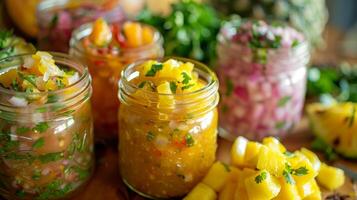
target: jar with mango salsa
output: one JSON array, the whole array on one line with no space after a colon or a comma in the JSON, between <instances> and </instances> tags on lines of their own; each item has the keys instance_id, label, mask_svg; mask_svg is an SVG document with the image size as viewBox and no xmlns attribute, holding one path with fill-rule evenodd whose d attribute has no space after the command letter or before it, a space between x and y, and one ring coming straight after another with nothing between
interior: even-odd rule
<instances>
[{"instance_id":1,"label":"jar with mango salsa","mask_svg":"<svg viewBox=\"0 0 357 200\"><path fill-rule=\"evenodd\" d=\"M218 81L215 74L205 66L195 61L177 58L160 61L152 60L131 64L122 72L122 77L119 83L119 98L121 102L119 117L119 164L121 176L126 184L135 191L144 196L152 198L164 198L181 197L191 190L201 179L215 160L218 116L216 107L219 100L218 89Z\"/></svg>"},{"instance_id":2,"label":"jar with mango salsa","mask_svg":"<svg viewBox=\"0 0 357 200\"><path fill-rule=\"evenodd\" d=\"M90 102L91 90L89 75L86 68L66 55L56 53L38 52L33 55L28 54L7 58L0 60L1 73L0 79L0 195L6 199L33 199L37 200L52 199L61 199L69 196L83 186L89 179L93 169L94 159L93 148L92 119Z\"/></svg>"},{"instance_id":3,"label":"jar with mango salsa","mask_svg":"<svg viewBox=\"0 0 357 200\"><path fill-rule=\"evenodd\" d=\"M123 24L109 24L102 19L99 19L91 24L86 24L75 31L71 40L71 45L70 54L75 57L78 58L88 66L92 78L93 90L93 95L92 99L94 116L95 130L97 139L109 139L117 137L118 121L118 113L119 101L117 97L117 93L118 89L117 85L123 66L138 60L145 59L153 59L162 57L164 52L162 47L163 41L161 34L157 30L150 26L135 22L126 22Z\"/></svg>"}]
</instances>

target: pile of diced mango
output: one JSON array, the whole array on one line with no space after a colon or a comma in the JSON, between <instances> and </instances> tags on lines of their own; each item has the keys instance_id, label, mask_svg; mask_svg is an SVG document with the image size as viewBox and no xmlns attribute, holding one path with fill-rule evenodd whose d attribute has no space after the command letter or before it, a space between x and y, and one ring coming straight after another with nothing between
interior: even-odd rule
<instances>
[{"instance_id":1,"label":"pile of diced mango","mask_svg":"<svg viewBox=\"0 0 357 200\"><path fill-rule=\"evenodd\" d=\"M265 138L262 143L250 141L243 137L237 137L233 145L231 151L231 165L227 165L219 161L213 164L208 173L204 178L183 200L212 200L216 199L225 200L236 200L240 199L247 200L319 200L322 198L320 189L317 183L329 190L333 190L341 187L344 183L345 178L344 173L341 169L329 166L321 162L316 154L305 148L303 148L298 151L290 152L276 139L272 137Z\"/></svg>"}]
</instances>

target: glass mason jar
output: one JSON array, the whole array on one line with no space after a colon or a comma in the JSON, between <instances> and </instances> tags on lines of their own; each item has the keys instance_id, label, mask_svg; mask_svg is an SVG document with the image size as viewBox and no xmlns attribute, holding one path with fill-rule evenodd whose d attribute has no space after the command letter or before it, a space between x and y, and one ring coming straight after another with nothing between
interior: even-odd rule
<instances>
[{"instance_id":1,"label":"glass mason jar","mask_svg":"<svg viewBox=\"0 0 357 200\"><path fill-rule=\"evenodd\" d=\"M67 53L69 48L69 43L71 36L73 30L81 25L95 20L98 18L102 17L109 22L120 22L125 19L125 15L120 5L118 0L44 0L38 5L37 14L37 20L39 28L38 37L38 50L44 50L57 51Z\"/></svg>"},{"instance_id":2,"label":"glass mason jar","mask_svg":"<svg viewBox=\"0 0 357 200\"><path fill-rule=\"evenodd\" d=\"M220 89L221 99L219 107L220 115L220 135L228 139L233 139L238 136L244 136L250 139L259 140L267 136L275 136L279 137L283 136L298 123L300 119L305 97L307 65L309 58L309 50L307 42L304 41L294 48L262 49L253 49L230 41L222 32L219 34L218 55L218 66L217 70L218 76L221 81L221 85ZM258 61L263 58L264 62Z\"/></svg>"},{"instance_id":3,"label":"glass mason jar","mask_svg":"<svg viewBox=\"0 0 357 200\"><path fill-rule=\"evenodd\" d=\"M119 164L121 176L126 184L137 193L150 198L170 198L183 196L188 192L201 180L215 160L217 145L216 141L217 135L218 114L216 107L219 101L218 88L218 81L215 74L206 66L198 62L186 59L178 58L179 61L190 62L194 64L194 71L198 73L200 78L206 85L200 90L184 94L162 94L141 90L129 81L137 76L140 63L130 64L122 73L122 77L119 82L119 98L121 102L119 114ZM175 99L174 107L161 105L158 109L158 98L169 96ZM141 92L147 98L135 98L134 92Z\"/></svg>"},{"instance_id":4,"label":"glass mason jar","mask_svg":"<svg viewBox=\"0 0 357 200\"><path fill-rule=\"evenodd\" d=\"M73 68L80 74L80 79L75 83L63 89L48 92L30 93L13 91L0 87L0 183L0 195L6 199L58 199L68 197L84 185L91 176L94 165L92 118L90 101L91 89L89 74L85 66L73 60L67 55L52 52L57 65ZM4 58L0 62L2 72L23 65L24 61L30 54ZM47 103L39 104L30 103L26 105L12 105L9 100L14 97L24 99L28 101L36 99Z\"/></svg>"},{"instance_id":5,"label":"glass mason jar","mask_svg":"<svg viewBox=\"0 0 357 200\"><path fill-rule=\"evenodd\" d=\"M94 123L96 138L107 139L116 138L118 134L117 132L118 126L118 113L119 101L117 97L118 83L122 69L126 65L142 59L154 59L163 57L164 53L163 46L163 39L160 33L155 28L151 27L154 33L153 43L135 48L129 48L121 49L115 54L108 54L100 55L88 52L83 45L82 40L90 35L92 31L92 23L90 24L86 24L74 31L73 36L70 43L71 43L70 54L79 59L88 66L92 78L93 90L93 95L91 100L93 105Z\"/></svg>"}]
</instances>

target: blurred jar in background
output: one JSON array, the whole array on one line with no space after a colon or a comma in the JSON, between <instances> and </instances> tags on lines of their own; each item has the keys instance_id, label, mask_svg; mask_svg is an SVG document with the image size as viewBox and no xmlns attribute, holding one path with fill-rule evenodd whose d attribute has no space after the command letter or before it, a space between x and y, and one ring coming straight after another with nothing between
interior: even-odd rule
<instances>
[{"instance_id":1,"label":"blurred jar in background","mask_svg":"<svg viewBox=\"0 0 357 200\"><path fill-rule=\"evenodd\" d=\"M118 123L117 114L119 105L119 101L117 97L118 90L117 85L122 69L126 65L141 59L151 59L160 58L164 55L163 46L163 40L161 35L157 30L150 26L143 24L129 21L122 24L116 23L107 24L103 19L99 19L92 23L86 24L77 29L73 32L73 36L70 42L70 54L75 57L78 58L88 66L92 77L93 91L93 95L92 100L95 125L96 139L111 139L117 137Z\"/></svg>"},{"instance_id":2,"label":"blurred jar in background","mask_svg":"<svg viewBox=\"0 0 357 200\"><path fill-rule=\"evenodd\" d=\"M119 4L119 0L82 0L78 1L64 0L44 0L39 5L37 9L37 19L39 27L38 40L38 48L41 50L49 50L54 51L67 52L69 48L69 41L73 30L83 24L93 21L98 18L101 17L110 22L120 22L125 19L125 15Z\"/></svg>"}]
</instances>

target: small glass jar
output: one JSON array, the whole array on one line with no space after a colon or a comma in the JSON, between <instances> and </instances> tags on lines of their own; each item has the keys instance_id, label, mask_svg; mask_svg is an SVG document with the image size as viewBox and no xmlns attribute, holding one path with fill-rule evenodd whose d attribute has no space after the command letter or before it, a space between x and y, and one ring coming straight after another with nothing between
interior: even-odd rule
<instances>
[{"instance_id":1,"label":"small glass jar","mask_svg":"<svg viewBox=\"0 0 357 200\"><path fill-rule=\"evenodd\" d=\"M122 73L122 77L119 82L119 98L121 102L119 114L119 164L121 176L126 184L137 193L150 198L166 198L181 197L191 190L204 176L214 161L217 147L216 139L217 137L218 115L216 107L219 99L218 90L218 81L215 74L205 65L188 59L176 58L180 61L194 63L193 71L198 73L200 78L206 85L200 90L184 94L160 94L140 89L134 84L129 81L139 75L140 63L130 64ZM158 105L159 98L175 98L174 108L170 106ZM135 98L135 92L142 92L141 96L146 98Z\"/></svg>"},{"instance_id":2,"label":"small glass jar","mask_svg":"<svg viewBox=\"0 0 357 200\"><path fill-rule=\"evenodd\" d=\"M38 37L38 50L44 50L57 51L67 53L69 48L69 43L71 36L73 30L81 25L95 20L102 17L109 22L121 22L126 18L124 12L119 4L119 0L44 0L38 5L37 14L37 20L39 28Z\"/></svg>"},{"instance_id":3,"label":"small glass jar","mask_svg":"<svg viewBox=\"0 0 357 200\"><path fill-rule=\"evenodd\" d=\"M304 103L306 86L306 76L307 64L309 60L309 52L308 43L305 41L300 42L297 46L284 48L256 48L254 49L249 46L233 42L230 27L223 27L218 37L219 42L218 47L218 66L217 70L218 76L221 81L221 85L220 89L221 99L219 107L220 115L220 136L231 140L238 136L244 136L253 140L259 140L267 136L274 136L279 137L283 136L300 121L301 114ZM244 40L249 40L243 36L239 36ZM262 32L267 30L261 28Z\"/></svg>"},{"instance_id":4,"label":"small glass jar","mask_svg":"<svg viewBox=\"0 0 357 200\"><path fill-rule=\"evenodd\" d=\"M153 31L154 38L151 44L146 45L135 48L127 48L119 49L116 54L108 54L100 55L88 52L83 45L82 40L90 35L92 31L93 23L89 24L86 24L74 31L73 36L70 43L71 43L70 54L79 59L88 66L92 78L93 90L93 95L91 100L93 105L94 123L96 138L103 139L109 139L116 138L118 134L117 130L118 128L118 113L119 101L117 97L118 86L117 84L120 77L120 74L124 66L133 62L144 59L154 59L163 57L164 52L163 47L163 39L160 33L152 27L150 27Z\"/></svg>"},{"instance_id":5,"label":"small glass jar","mask_svg":"<svg viewBox=\"0 0 357 200\"><path fill-rule=\"evenodd\" d=\"M0 195L6 199L60 199L70 196L88 181L92 173L94 165L93 140L93 127L90 101L91 91L91 86L89 74L85 66L74 60L65 54L51 53L57 65L73 68L80 74L79 80L73 84L65 88L54 91L34 93L18 92L0 87L0 169L1 173L0 180ZM1 70L7 70L21 66L30 54L5 58L0 61ZM19 102L34 100L46 103L40 104L29 103L16 105L9 100L14 98Z\"/></svg>"}]
</instances>

